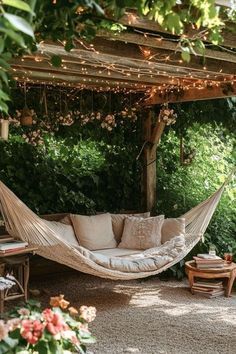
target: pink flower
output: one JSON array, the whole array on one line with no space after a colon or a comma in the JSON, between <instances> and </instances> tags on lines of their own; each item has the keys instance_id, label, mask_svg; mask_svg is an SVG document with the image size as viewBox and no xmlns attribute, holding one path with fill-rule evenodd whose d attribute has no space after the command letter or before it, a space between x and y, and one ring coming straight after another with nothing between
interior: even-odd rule
<instances>
[{"instance_id":1,"label":"pink flower","mask_svg":"<svg viewBox=\"0 0 236 354\"><path fill-rule=\"evenodd\" d=\"M18 318L14 318L9 320L8 319L7 324L9 331L13 331L17 328L18 328L21 322L22 321Z\"/></svg>"},{"instance_id":2,"label":"pink flower","mask_svg":"<svg viewBox=\"0 0 236 354\"><path fill-rule=\"evenodd\" d=\"M26 319L21 322L22 327L21 330L21 335L28 343L32 344L36 344L41 337L43 332L44 327L42 323L38 320L30 320Z\"/></svg>"},{"instance_id":3,"label":"pink flower","mask_svg":"<svg viewBox=\"0 0 236 354\"><path fill-rule=\"evenodd\" d=\"M55 335L59 333L65 329L66 328L66 324L65 324L61 315L62 314L56 313L54 313L51 309L47 309L43 311L44 320L45 318L46 322L46 327L49 332L53 335Z\"/></svg>"}]
</instances>

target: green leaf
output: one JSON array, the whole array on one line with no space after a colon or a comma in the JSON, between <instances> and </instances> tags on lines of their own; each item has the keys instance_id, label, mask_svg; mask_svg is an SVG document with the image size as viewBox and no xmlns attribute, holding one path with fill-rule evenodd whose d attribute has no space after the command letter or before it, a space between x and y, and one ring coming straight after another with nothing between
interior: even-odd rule
<instances>
[{"instance_id":1,"label":"green leaf","mask_svg":"<svg viewBox=\"0 0 236 354\"><path fill-rule=\"evenodd\" d=\"M22 47L25 47L25 43L23 37L19 34L15 32L15 31L11 29L7 29L2 27L2 29L0 26L0 32L3 32L4 33L14 41Z\"/></svg>"},{"instance_id":2,"label":"green leaf","mask_svg":"<svg viewBox=\"0 0 236 354\"><path fill-rule=\"evenodd\" d=\"M54 67L60 67L62 62L62 61L61 57L57 55L53 55L51 58L51 62Z\"/></svg>"},{"instance_id":3,"label":"green leaf","mask_svg":"<svg viewBox=\"0 0 236 354\"><path fill-rule=\"evenodd\" d=\"M4 91L0 90L0 99L4 100L5 101L9 101L10 99L10 98Z\"/></svg>"},{"instance_id":4,"label":"green leaf","mask_svg":"<svg viewBox=\"0 0 236 354\"><path fill-rule=\"evenodd\" d=\"M8 107L6 103L0 99L0 111L1 111L7 114L8 112Z\"/></svg>"},{"instance_id":5,"label":"green leaf","mask_svg":"<svg viewBox=\"0 0 236 354\"><path fill-rule=\"evenodd\" d=\"M24 19L23 18L12 14L6 13L3 14L3 15L10 23L13 27L22 32L34 38L34 33L32 28L28 22Z\"/></svg>"},{"instance_id":6,"label":"green leaf","mask_svg":"<svg viewBox=\"0 0 236 354\"><path fill-rule=\"evenodd\" d=\"M28 12L32 12L32 11L29 5L23 1L21 0L2 0L2 4L5 5L6 5L17 8L18 9Z\"/></svg>"},{"instance_id":7,"label":"green leaf","mask_svg":"<svg viewBox=\"0 0 236 354\"><path fill-rule=\"evenodd\" d=\"M8 85L8 77L6 73L4 71L0 70L0 77L5 84Z\"/></svg>"},{"instance_id":8,"label":"green leaf","mask_svg":"<svg viewBox=\"0 0 236 354\"><path fill-rule=\"evenodd\" d=\"M181 56L184 61L189 63L191 59L191 56L189 52L183 51L182 53L181 51Z\"/></svg>"},{"instance_id":9,"label":"green leaf","mask_svg":"<svg viewBox=\"0 0 236 354\"><path fill-rule=\"evenodd\" d=\"M10 70L10 65L4 60L1 58L0 59L0 67L1 67L8 70L9 68Z\"/></svg>"},{"instance_id":10,"label":"green leaf","mask_svg":"<svg viewBox=\"0 0 236 354\"><path fill-rule=\"evenodd\" d=\"M0 55L2 53L4 49L5 43L3 39L4 38L0 38Z\"/></svg>"}]
</instances>

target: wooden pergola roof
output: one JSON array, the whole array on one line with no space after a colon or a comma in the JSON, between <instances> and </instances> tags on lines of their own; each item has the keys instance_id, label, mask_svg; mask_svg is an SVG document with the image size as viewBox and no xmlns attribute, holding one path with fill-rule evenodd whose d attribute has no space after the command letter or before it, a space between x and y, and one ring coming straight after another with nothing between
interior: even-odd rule
<instances>
[{"instance_id":1,"label":"wooden pergola roof","mask_svg":"<svg viewBox=\"0 0 236 354\"><path fill-rule=\"evenodd\" d=\"M225 31L223 35L225 39L223 46L213 49L208 43L204 59L200 55L192 56L190 63L183 62L178 44L178 38L165 31L154 22L144 18L138 18L134 12L128 12L121 18L120 22L127 27L128 31L117 34L100 31L92 43L78 41L76 47L69 52L65 51L62 43L40 43L36 55L27 55L20 59L16 59L11 63L15 78L19 81L76 87L80 89L89 88L101 91L111 90L115 91L124 90L128 92L145 92L147 105L167 102L183 101L234 96L236 91L236 35ZM59 55L62 59L62 67L53 67L49 59L54 55ZM187 34L191 36L196 35L196 30L192 29ZM221 4L226 5L227 1L220 1Z\"/></svg>"},{"instance_id":2,"label":"wooden pergola roof","mask_svg":"<svg viewBox=\"0 0 236 354\"><path fill-rule=\"evenodd\" d=\"M178 44L179 38L164 30L154 22L144 18L137 17L134 12L128 12L121 18L120 22L127 27L127 31L116 34L100 31L94 41L89 44L81 40L77 41L76 48L67 53L64 49L63 43L40 43L36 55L26 55L21 59L15 59L11 65L14 76L17 81L36 84L44 84L74 87L80 90L85 88L100 91L110 91L143 92L145 96L145 104L150 105L167 102L176 102L227 97L236 95L236 35L226 31L223 32L224 42L223 46L214 47L208 43L204 59L201 55L192 56L190 63L183 62ZM150 109L147 114L143 117L144 125L144 138L147 143L143 150L144 157L143 182L144 205L147 210L151 210L156 204L156 149L165 126L163 122L157 120L154 128ZM62 59L62 64L59 68L52 66L50 59L54 55L59 55ZM190 29L187 35L191 37L197 34L196 29ZM230 1L215 1L222 6L229 6Z\"/></svg>"}]
</instances>

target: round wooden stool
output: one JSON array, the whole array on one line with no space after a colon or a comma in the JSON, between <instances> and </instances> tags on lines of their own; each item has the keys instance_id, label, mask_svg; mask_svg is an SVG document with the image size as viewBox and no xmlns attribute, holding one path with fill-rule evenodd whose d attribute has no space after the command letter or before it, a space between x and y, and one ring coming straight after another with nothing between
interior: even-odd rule
<instances>
[{"instance_id":1,"label":"round wooden stool","mask_svg":"<svg viewBox=\"0 0 236 354\"><path fill-rule=\"evenodd\" d=\"M225 263L225 267L221 268L199 269L197 268L194 260L185 263L185 271L188 277L189 282L191 290L192 294L193 293L192 288L194 282L194 278L197 277L206 279L210 279L227 278L228 280L225 291L225 296L228 297L230 296L233 284L236 277L236 263L233 263L229 264Z\"/></svg>"}]
</instances>

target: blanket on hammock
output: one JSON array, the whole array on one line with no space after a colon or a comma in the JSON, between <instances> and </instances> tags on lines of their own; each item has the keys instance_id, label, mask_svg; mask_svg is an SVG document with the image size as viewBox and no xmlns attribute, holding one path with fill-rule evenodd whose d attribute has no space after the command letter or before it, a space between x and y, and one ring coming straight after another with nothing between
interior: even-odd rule
<instances>
[{"instance_id":1,"label":"blanket on hammock","mask_svg":"<svg viewBox=\"0 0 236 354\"><path fill-rule=\"evenodd\" d=\"M108 269L121 271L122 272L130 272L134 273L141 272L147 272L156 270L162 267L171 262L181 254L186 248L185 239L185 235L179 235L168 241L161 246L149 249L142 252L127 256L123 257L111 257L103 254L98 251L96 253L82 247L76 247L77 250L87 258L91 260L97 264Z\"/></svg>"}]
</instances>

